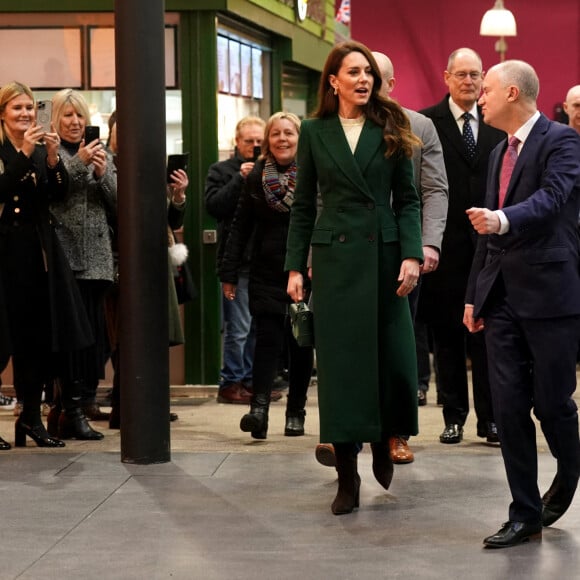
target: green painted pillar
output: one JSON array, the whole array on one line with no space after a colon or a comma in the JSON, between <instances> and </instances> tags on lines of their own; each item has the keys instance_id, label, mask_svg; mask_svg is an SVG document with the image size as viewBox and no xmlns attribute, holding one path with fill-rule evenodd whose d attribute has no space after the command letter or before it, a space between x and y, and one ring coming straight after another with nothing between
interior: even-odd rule
<instances>
[{"instance_id":1,"label":"green painted pillar","mask_svg":"<svg viewBox=\"0 0 580 580\"><path fill-rule=\"evenodd\" d=\"M188 209L184 225L185 240L190 251L190 260L200 297L185 306L185 383L190 384L214 384L218 383L221 364L221 294L216 272L216 244L203 244L203 230L215 230L216 222L204 211L204 184L209 166L218 160L217 66L217 22L216 13L212 11L192 11L181 15L181 71L183 106L183 128L184 150L190 150L190 181Z\"/></svg>"}]
</instances>

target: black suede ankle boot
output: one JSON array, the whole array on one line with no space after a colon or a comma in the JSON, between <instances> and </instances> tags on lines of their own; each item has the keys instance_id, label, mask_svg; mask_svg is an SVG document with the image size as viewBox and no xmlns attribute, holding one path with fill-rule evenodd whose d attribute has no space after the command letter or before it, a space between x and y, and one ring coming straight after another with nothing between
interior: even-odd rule
<instances>
[{"instance_id":1,"label":"black suede ankle boot","mask_svg":"<svg viewBox=\"0 0 580 580\"><path fill-rule=\"evenodd\" d=\"M380 442L371 443L372 457L373 455L372 469L376 480L387 490L391 484L394 472L394 466L390 455L390 451L388 442L382 441Z\"/></svg>"},{"instance_id":2,"label":"black suede ankle boot","mask_svg":"<svg viewBox=\"0 0 580 580\"><path fill-rule=\"evenodd\" d=\"M359 507L360 484L361 482L357 469L357 451L354 443L334 443L336 462L336 468L338 475L338 492L331 506L332 514L339 515L351 513L355 507Z\"/></svg>"}]
</instances>

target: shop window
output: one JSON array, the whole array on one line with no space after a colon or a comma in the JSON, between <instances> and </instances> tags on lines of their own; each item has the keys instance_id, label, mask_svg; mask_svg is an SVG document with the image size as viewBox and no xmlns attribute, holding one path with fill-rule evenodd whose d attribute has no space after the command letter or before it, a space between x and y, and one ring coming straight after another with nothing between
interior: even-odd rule
<instances>
[{"instance_id":1,"label":"shop window","mask_svg":"<svg viewBox=\"0 0 580 580\"><path fill-rule=\"evenodd\" d=\"M234 148L235 128L238 121L245 116L256 116L266 119L270 116L270 52L267 39L255 37L248 31L242 32L238 29L220 26L217 38L217 80L218 102L218 147L220 160L230 157Z\"/></svg>"},{"instance_id":2,"label":"shop window","mask_svg":"<svg viewBox=\"0 0 580 580\"><path fill-rule=\"evenodd\" d=\"M264 76L263 72L264 64L264 49L246 43L220 35L217 36L218 88L220 93L257 99L262 99L264 95Z\"/></svg>"}]
</instances>

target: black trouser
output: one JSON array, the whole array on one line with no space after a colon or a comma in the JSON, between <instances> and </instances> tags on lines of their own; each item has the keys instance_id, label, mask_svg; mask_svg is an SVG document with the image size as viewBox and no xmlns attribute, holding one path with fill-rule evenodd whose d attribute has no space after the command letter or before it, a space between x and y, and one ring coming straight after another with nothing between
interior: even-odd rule
<instances>
[{"instance_id":1,"label":"black trouser","mask_svg":"<svg viewBox=\"0 0 580 580\"><path fill-rule=\"evenodd\" d=\"M21 419L23 423L33 426L41 423L40 409L43 387L48 378L52 373L53 369L51 368L52 360L51 354L40 350L30 349L30 350L12 354L12 359L14 386L17 398L23 405Z\"/></svg>"},{"instance_id":2,"label":"black trouser","mask_svg":"<svg viewBox=\"0 0 580 580\"><path fill-rule=\"evenodd\" d=\"M281 314L253 315L256 337L253 367L253 391L255 395L264 394L269 395L278 372L279 359L286 344L288 351L289 390L288 392L287 411L292 412L304 409L313 366L313 347L299 347L292 335L289 316Z\"/></svg>"},{"instance_id":3,"label":"black trouser","mask_svg":"<svg viewBox=\"0 0 580 580\"><path fill-rule=\"evenodd\" d=\"M429 385L431 374L431 368L429 342L429 330L427 324L415 319L414 325L414 329L416 344L416 348L418 371L418 386L419 390L427 391L429 389Z\"/></svg>"},{"instance_id":4,"label":"black trouser","mask_svg":"<svg viewBox=\"0 0 580 580\"><path fill-rule=\"evenodd\" d=\"M95 401L99 380L104 377L104 367L110 353L105 323L104 306L104 300L106 292L110 285L108 281L96 280L77 280L78 286L93 333L95 341L92 345L84 349L71 353L69 364L70 373L69 380L76 384L75 388L67 385L66 392L70 388L79 394L82 405L87 405Z\"/></svg>"},{"instance_id":5,"label":"black trouser","mask_svg":"<svg viewBox=\"0 0 580 580\"><path fill-rule=\"evenodd\" d=\"M489 356L490 379L496 420L506 472L513 500L509 512L509 520L533 523L541 522L542 504L538 486L536 427L531 415L531 409L539 421L550 450L557 462L558 475L565 487L574 489L580 475L580 440L578 432L578 410L573 397L576 387L576 363L580 316L540 319L520 319L504 299L498 299L485 313L485 335Z\"/></svg>"},{"instance_id":6,"label":"black trouser","mask_svg":"<svg viewBox=\"0 0 580 580\"><path fill-rule=\"evenodd\" d=\"M488 376L487 357L483 333L469 334L460 321L448 321L443 324L436 322L430 325L433 334L434 356L438 377L438 383L443 404L443 415L445 424L455 424L464 425L469 411L468 380L466 358L468 349L471 356L474 408L476 412L478 428L484 429L487 422L494 422Z\"/></svg>"}]
</instances>

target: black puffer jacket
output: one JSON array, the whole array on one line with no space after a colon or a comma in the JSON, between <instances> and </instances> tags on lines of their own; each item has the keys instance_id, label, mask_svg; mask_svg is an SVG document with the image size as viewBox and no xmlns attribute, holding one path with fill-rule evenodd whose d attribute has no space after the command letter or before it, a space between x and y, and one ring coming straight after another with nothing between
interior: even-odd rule
<instances>
[{"instance_id":1,"label":"black puffer jacket","mask_svg":"<svg viewBox=\"0 0 580 580\"><path fill-rule=\"evenodd\" d=\"M266 202L262 184L262 173L265 161L259 160L248 176L239 201L218 273L222 283L237 284L237 273L247 241L254 235L250 261L249 288L250 311L252 315L269 314L284 314L291 300L287 294L288 275L284 268L290 212L280 212L270 208Z\"/></svg>"},{"instance_id":2,"label":"black puffer jacket","mask_svg":"<svg viewBox=\"0 0 580 580\"><path fill-rule=\"evenodd\" d=\"M217 220L217 266L219 270L230 229L244 183L244 179L240 173L240 168L244 160L237 152L231 158L214 164L210 166L206 179L204 196L206 209L209 214ZM239 265L240 271L247 271L250 253L250 247L248 246Z\"/></svg>"}]
</instances>

